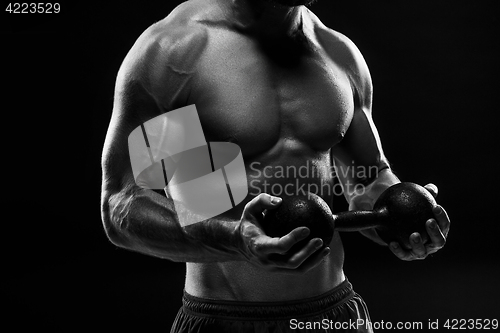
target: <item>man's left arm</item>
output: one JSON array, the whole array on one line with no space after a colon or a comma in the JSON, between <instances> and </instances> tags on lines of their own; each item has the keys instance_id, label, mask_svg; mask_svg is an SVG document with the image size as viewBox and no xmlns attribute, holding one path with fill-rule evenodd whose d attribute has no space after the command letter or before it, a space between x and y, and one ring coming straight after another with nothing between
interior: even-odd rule
<instances>
[{"instance_id":1,"label":"man's left arm","mask_svg":"<svg viewBox=\"0 0 500 333\"><path fill-rule=\"evenodd\" d=\"M379 135L372 118L372 82L367 66L359 51L352 42L346 40L345 44L351 56L348 68L348 74L353 88L354 104L354 112L352 120L343 140L332 148L331 152L333 161L346 198L349 204L349 210L371 210L378 197L389 187L400 181L392 171L388 161L384 155ZM438 204L434 212L436 218L426 221L426 229L431 239L430 243L423 244L422 239L419 233L413 233L410 237L411 250L406 250L396 242L387 244L379 237L374 229L364 230L360 232L380 245L388 245L391 250L397 257L403 260L409 260L422 259L442 248L445 244L450 224L446 211ZM434 184L429 184L424 187L436 197L438 190Z\"/></svg>"}]
</instances>

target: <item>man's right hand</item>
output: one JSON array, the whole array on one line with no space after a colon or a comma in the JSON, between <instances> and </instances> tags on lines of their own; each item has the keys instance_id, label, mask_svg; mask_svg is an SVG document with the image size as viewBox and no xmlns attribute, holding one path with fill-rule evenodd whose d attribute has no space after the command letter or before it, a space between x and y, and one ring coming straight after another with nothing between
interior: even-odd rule
<instances>
[{"instance_id":1,"label":"man's right hand","mask_svg":"<svg viewBox=\"0 0 500 333\"><path fill-rule=\"evenodd\" d=\"M269 271L292 274L304 273L319 265L330 252L330 248L326 247L320 251L318 251L323 245L322 239L318 238L311 239L302 249L291 255L284 256L283 254L287 252L294 244L302 240L308 236L310 231L307 227L300 227L281 237L276 237L272 238L266 235L260 226L263 219L265 210L277 208L281 202L281 199L267 194L260 194L247 203L242 214L238 230L242 240L240 251L245 257L251 263Z\"/></svg>"}]
</instances>

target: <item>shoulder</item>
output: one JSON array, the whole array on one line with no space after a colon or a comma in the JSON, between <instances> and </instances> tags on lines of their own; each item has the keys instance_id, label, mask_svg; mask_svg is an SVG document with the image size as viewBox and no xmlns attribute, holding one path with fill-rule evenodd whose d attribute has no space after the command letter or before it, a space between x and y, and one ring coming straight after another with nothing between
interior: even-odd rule
<instances>
[{"instance_id":1,"label":"shoulder","mask_svg":"<svg viewBox=\"0 0 500 333\"><path fill-rule=\"evenodd\" d=\"M188 1L178 6L166 17L150 26L142 33L128 52L119 69L116 84L118 90L133 84L140 84L142 88L155 97L161 99L170 92L164 87L180 87L195 71L198 60L206 47L208 39L208 34L204 25L198 23L196 19L200 12L200 7L196 5L196 1Z\"/></svg>"},{"instance_id":2,"label":"shoulder","mask_svg":"<svg viewBox=\"0 0 500 333\"><path fill-rule=\"evenodd\" d=\"M372 81L368 66L362 54L354 42L350 40L347 36L328 27L323 24L316 15L309 11L310 16L313 23L315 35L320 46L335 64L343 70L349 78L354 89L366 99L371 99L372 89Z\"/></svg>"},{"instance_id":3,"label":"shoulder","mask_svg":"<svg viewBox=\"0 0 500 333\"><path fill-rule=\"evenodd\" d=\"M167 62L172 65L175 64L181 67L185 67L190 63L187 58L193 58L189 55L197 55L203 48L207 40L207 32L206 27L198 23L197 17L201 15L200 8L190 1L188 1L175 8L168 16L152 25L141 34L129 52L124 63L128 60L132 63L138 60L142 60L154 65L158 65L158 62Z\"/></svg>"}]
</instances>

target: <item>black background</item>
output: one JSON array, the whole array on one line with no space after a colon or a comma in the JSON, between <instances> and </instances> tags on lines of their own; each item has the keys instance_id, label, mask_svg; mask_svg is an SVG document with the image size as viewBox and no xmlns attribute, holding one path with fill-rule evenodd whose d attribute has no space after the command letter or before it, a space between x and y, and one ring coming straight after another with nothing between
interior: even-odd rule
<instances>
[{"instance_id":1,"label":"black background","mask_svg":"<svg viewBox=\"0 0 500 333\"><path fill-rule=\"evenodd\" d=\"M114 80L121 61L137 37L150 25L166 16L180 1L161 2L129 1L113 7L86 2L63 4L60 14L2 14L2 75L3 155L2 243L1 326L14 324L16 328L45 328L68 331L80 328L140 329L144 331L168 330L180 305L185 270L183 265L118 249L106 239L100 220L100 155L112 108ZM464 319L499 318L500 272L497 241L500 229L496 212L498 201L498 56L498 15L496 1L339 1L321 0L311 8L326 25L347 35L361 50L370 68L374 84L374 117L387 155L401 179L422 184L433 182L440 188L439 201L447 210L453 222L446 248L423 261L402 263L388 251L357 234L343 234L346 251L345 272L357 291L365 298L375 322L422 321L425 328L429 320ZM346 205L339 200L339 210Z\"/></svg>"}]
</instances>

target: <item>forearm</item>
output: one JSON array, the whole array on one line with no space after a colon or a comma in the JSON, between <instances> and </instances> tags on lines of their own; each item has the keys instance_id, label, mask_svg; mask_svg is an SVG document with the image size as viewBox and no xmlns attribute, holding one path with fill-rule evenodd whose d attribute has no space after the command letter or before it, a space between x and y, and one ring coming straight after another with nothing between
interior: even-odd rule
<instances>
[{"instance_id":1,"label":"forearm","mask_svg":"<svg viewBox=\"0 0 500 333\"><path fill-rule=\"evenodd\" d=\"M400 181L388 167L378 172L376 177L373 181L366 185L359 186L357 191L354 191L348 199L349 203L349 210L372 210L375 203L379 196L389 187L400 182ZM378 235L375 229L360 230L361 234L375 242L381 245L387 245Z\"/></svg>"},{"instance_id":2,"label":"forearm","mask_svg":"<svg viewBox=\"0 0 500 333\"><path fill-rule=\"evenodd\" d=\"M351 191L347 198L349 205L349 210L372 210L375 203L379 196L389 187L400 182L396 175L392 172L390 168L386 167L379 171L373 181L367 184L359 184L359 186L355 186L355 190Z\"/></svg>"},{"instance_id":3,"label":"forearm","mask_svg":"<svg viewBox=\"0 0 500 333\"><path fill-rule=\"evenodd\" d=\"M212 219L182 227L179 223L172 200L151 191L142 189L128 194L118 193L108 198L110 216L107 225L108 235L112 242L118 246L146 254L181 262L210 262L244 260L238 250L240 246L240 239L238 235L238 229L239 221L227 219Z\"/></svg>"}]
</instances>

